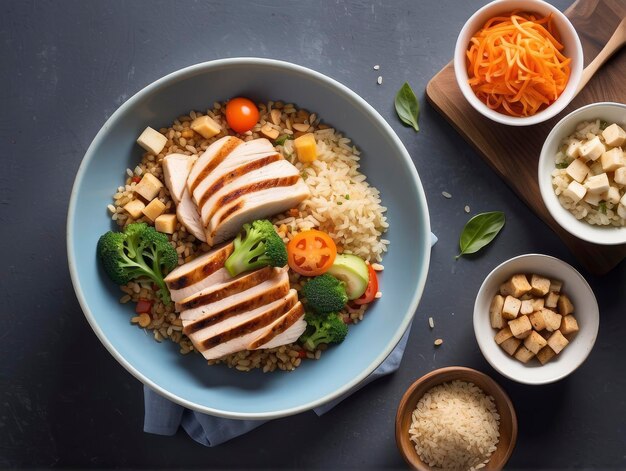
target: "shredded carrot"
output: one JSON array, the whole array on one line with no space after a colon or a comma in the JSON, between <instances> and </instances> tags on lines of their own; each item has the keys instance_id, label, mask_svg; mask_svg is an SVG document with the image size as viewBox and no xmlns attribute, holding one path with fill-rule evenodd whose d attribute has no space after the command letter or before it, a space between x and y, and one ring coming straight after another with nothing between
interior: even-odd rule
<instances>
[{"instance_id":1,"label":"shredded carrot","mask_svg":"<svg viewBox=\"0 0 626 471\"><path fill-rule=\"evenodd\" d=\"M490 108L505 114L518 117L532 116L552 103L558 98L565 88L569 79L571 59L562 55L563 45L560 41L560 37L553 23L552 15L541 17L535 14L515 11L510 14L492 18L471 38L467 52L469 83L477 97Z\"/></svg>"}]
</instances>

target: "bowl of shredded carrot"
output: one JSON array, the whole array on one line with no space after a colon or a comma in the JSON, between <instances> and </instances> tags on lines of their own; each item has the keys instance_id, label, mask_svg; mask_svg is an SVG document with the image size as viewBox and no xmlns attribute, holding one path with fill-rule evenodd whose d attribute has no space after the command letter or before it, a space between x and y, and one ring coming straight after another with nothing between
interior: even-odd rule
<instances>
[{"instance_id":1,"label":"bowl of shredded carrot","mask_svg":"<svg viewBox=\"0 0 626 471\"><path fill-rule=\"evenodd\" d=\"M533 125L548 120L563 110L575 96L581 79L583 67L583 54L580 40L574 28L566 16L553 6L541 0L496 0L477 11L465 24L458 38L455 49L454 66L457 82L464 96L477 111L496 122L517 126Z\"/></svg>"}]
</instances>

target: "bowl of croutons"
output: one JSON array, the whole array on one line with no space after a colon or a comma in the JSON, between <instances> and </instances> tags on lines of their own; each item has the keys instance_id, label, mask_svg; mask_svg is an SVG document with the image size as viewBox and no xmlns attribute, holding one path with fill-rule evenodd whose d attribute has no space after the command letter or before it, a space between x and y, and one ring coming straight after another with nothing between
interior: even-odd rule
<instances>
[{"instance_id":1,"label":"bowl of croutons","mask_svg":"<svg viewBox=\"0 0 626 471\"><path fill-rule=\"evenodd\" d=\"M528 254L515 257L500 264L487 276L480 288L475 302L473 320L475 335L480 349L488 362L501 374L513 380L527 384L545 384L557 381L569 375L583 363L591 351L596 340L599 324L599 309L594 293L582 275L570 265L556 258L540 254Z\"/></svg>"}]
</instances>

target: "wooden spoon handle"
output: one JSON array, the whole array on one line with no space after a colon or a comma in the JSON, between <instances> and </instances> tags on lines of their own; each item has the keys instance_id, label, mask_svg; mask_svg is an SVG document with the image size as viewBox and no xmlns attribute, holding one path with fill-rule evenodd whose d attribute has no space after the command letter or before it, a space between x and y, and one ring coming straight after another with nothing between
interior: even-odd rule
<instances>
[{"instance_id":1,"label":"wooden spoon handle","mask_svg":"<svg viewBox=\"0 0 626 471\"><path fill-rule=\"evenodd\" d=\"M581 79L577 91L578 94L585 86L588 82L606 61L626 43L626 17L624 17L618 26L616 30L604 47L594 59L583 71Z\"/></svg>"}]
</instances>

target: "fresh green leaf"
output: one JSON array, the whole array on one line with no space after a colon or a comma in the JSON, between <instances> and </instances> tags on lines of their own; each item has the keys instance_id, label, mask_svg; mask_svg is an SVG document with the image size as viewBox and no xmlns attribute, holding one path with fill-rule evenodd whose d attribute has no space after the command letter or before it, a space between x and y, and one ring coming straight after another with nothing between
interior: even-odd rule
<instances>
[{"instance_id":1,"label":"fresh green leaf","mask_svg":"<svg viewBox=\"0 0 626 471\"><path fill-rule=\"evenodd\" d=\"M568 167L570 165L566 162L559 162L555 164L555 167L558 169L564 169Z\"/></svg>"},{"instance_id":2,"label":"fresh green leaf","mask_svg":"<svg viewBox=\"0 0 626 471\"><path fill-rule=\"evenodd\" d=\"M461 252L456 256L456 260L463 255L477 252L492 241L500 231L505 223L505 217L503 212L498 211L482 213L471 218L465 226L461 234L459 244Z\"/></svg>"},{"instance_id":3,"label":"fresh green leaf","mask_svg":"<svg viewBox=\"0 0 626 471\"><path fill-rule=\"evenodd\" d=\"M394 102L396 111L401 121L407 125L412 126L416 132L419 131L418 121L419 113L419 106L417 98L407 81L405 82L397 93Z\"/></svg>"},{"instance_id":4,"label":"fresh green leaf","mask_svg":"<svg viewBox=\"0 0 626 471\"><path fill-rule=\"evenodd\" d=\"M605 201L601 201L599 204L599 210L602 214L606 214L607 210L606 202Z\"/></svg>"},{"instance_id":5,"label":"fresh green leaf","mask_svg":"<svg viewBox=\"0 0 626 471\"><path fill-rule=\"evenodd\" d=\"M287 141L285 140L292 140L295 138L291 135L285 134L283 135L278 137L274 142L275 145L285 145L283 144Z\"/></svg>"}]
</instances>

